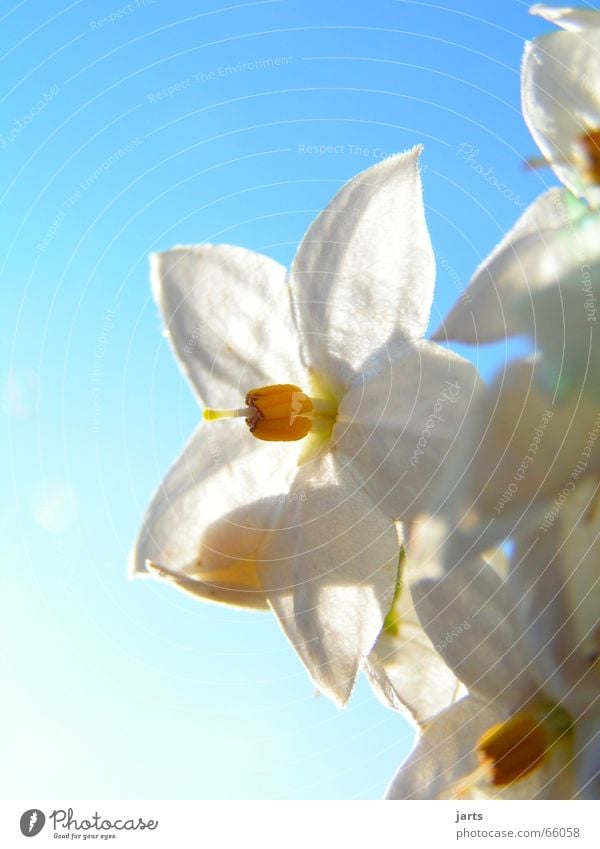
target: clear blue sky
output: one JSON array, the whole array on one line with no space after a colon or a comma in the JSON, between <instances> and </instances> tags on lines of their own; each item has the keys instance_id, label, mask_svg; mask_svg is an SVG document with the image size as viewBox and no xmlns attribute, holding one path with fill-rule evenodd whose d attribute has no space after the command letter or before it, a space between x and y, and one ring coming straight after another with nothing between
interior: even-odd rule
<instances>
[{"instance_id":1,"label":"clear blue sky","mask_svg":"<svg viewBox=\"0 0 600 849\"><path fill-rule=\"evenodd\" d=\"M2 797L16 798L377 798L411 744L412 734L403 719L381 707L363 682L344 713L316 694L273 618L202 604L160 583L126 579L126 559L147 502L198 420L198 408L167 347L147 281L147 254L182 242L225 241L261 251L287 264L310 221L344 181L385 155L423 142L424 187L428 218L439 267L432 330L477 265L531 200L554 181L550 172L526 172L522 159L537 152L519 113L519 73L523 40L549 28L518 1L445 0L443 4L386 0L267 0L228 5L202 0L3 1L0 134L2 209L2 434L5 480L0 494L3 562L1 632ZM504 347L471 352L486 376L505 355ZM334 146L328 154L307 153L309 145Z\"/></svg>"}]
</instances>

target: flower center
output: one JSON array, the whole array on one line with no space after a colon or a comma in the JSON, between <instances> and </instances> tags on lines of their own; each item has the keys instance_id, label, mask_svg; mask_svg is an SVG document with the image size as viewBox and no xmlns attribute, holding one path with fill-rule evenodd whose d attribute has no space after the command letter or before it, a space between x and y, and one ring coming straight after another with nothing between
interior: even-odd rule
<instances>
[{"instance_id":1,"label":"flower center","mask_svg":"<svg viewBox=\"0 0 600 849\"><path fill-rule=\"evenodd\" d=\"M556 744L567 740L573 724L571 717L565 709L559 706L546 706L536 710L520 712L491 728L481 736L477 744L477 752L489 783L493 786L505 786L524 777L540 766Z\"/></svg>"},{"instance_id":2,"label":"flower center","mask_svg":"<svg viewBox=\"0 0 600 849\"><path fill-rule=\"evenodd\" d=\"M477 750L480 761L489 769L488 777L492 786L502 786L507 785L527 775L539 765L545 757L549 748L549 736L544 725L529 713L518 713L506 721L495 725L482 735L477 744Z\"/></svg>"},{"instance_id":3,"label":"flower center","mask_svg":"<svg viewBox=\"0 0 600 849\"><path fill-rule=\"evenodd\" d=\"M600 129L590 129L579 139L575 158L585 177L588 182L596 185L600 184Z\"/></svg>"},{"instance_id":4,"label":"flower center","mask_svg":"<svg viewBox=\"0 0 600 849\"><path fill-rule=\"evenodd\" d=\"M600 185L600 128L590 128L575 140L572 154L549 159L542 157L532 157L527 160L528 167L535 169L540 168L557 163L570 164L579 170L588 184L593 185Z\"/></svg>"},{"instance_id":5,"label":"flower center","mask_svg":"<svg viewBox=\"0 0 600 849\"><path fill-rule=\"evenodd\" d=\"M245 397L246 408L230 410L215 410L207 407L203 412L203 419L210 421L225 418L243 417L253 436L264 441L295 441L303 439L310 433L329 436L337 414L337 405L333 399L310 397L298 386L290 384L277 384L250 390Z\"/></svg>"},{"instance_id":6,"label":"flower center","mask_svg":"<svg viewBox=\"0 0 600 849\"><path fill-rule=\"evenodd\" d=\"M540 710L522 711L515 714L507 720L494 725L479 738L475 746L481 766L454 785L452 794L454 798L462 796L472 787L482 781L493 787L504 787L525 777L543 764L556 744L568 742L573 725L572 719L564 708L557 706L550 707L546 705Z\"/></svg>"}]
</instances>

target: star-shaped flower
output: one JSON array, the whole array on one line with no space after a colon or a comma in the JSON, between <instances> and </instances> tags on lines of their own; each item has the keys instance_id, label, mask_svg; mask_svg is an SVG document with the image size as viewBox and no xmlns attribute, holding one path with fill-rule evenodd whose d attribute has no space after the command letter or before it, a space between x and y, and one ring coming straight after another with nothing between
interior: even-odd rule
<instances>
[{"instance_id":1,"label":"star-shaped flower","mask_svg":"<svg viewBox=\"0 0 600 849\"><path fill-rule=\"evenodd\" d=\"M566 189L552 189L536 200L479 268L433 338L481 344L519 334L530 334L536 344L562 360L564 350L581 348L580 336L589 337L590 324L597 319L600 294L600 214L597 210L600 197L600 11L536 4L530 11L558 25L562 30L541 36L526 44L522 67L521 83L523 116L544 157L538 164L550 164ZM581 358L570 353L576 369L581 366ZM560 347L564 337L569 343Z\"/></svg>"},{"instance_id":2,"label":"star-shaped flower","mask_svg":"<svg viewBox=\"0 0 600 849\"><path fill-rule=\"evenodd\" d=\"M419 148L371 167L346 184L311 226L299 248L289 273L274 260L239 247L207 245L179 248L152 258L152 286L172 345L204 408L204 419L151 502L132 556L132 571L170 579L181 588L209 600L273 610L316 684L340 705L347 701L360 667L378 637L392 601L397 580L399 545L395 521L419 512L431 482L437 480L454 443L477 381L474 368L465 360L423 339L433 294L434 261L424 215L418 165Z\"/></svg>"},{"instance_id":3,"label":"star-shaped flower","mask_svg":"<svg viewBox=\"0 0 600 849\"><path fill-rule=\"evenodd\" d=\"M598 482L590 480L562 515L554 537L535 549L539 539L526 538L512 556L508 580L503 580L490 565L476 555L462 553L451 522L432 516L418 527L411 551L415 605L424 628L446 662L468 688L469 695L440 713L427 725L416 746L391 783L387 798L597 798L600 791L599 745L600 697L600 634L598 617L599 581L597 570L599 525L597 517L586 516L586 510L597 504ZM455 632L460 621L470 625L449 642L443 635Z\"/></svg>"},{"instance_id":4,"label":"star-shaped flower","mask_svg":"<svg viewBox=\"0 0 600 849\"><path fill-rule=\"evenodd\" d=\"M561 27L559 31L539 36L526 45L522 68L522 105L524 118L545 159L551 166L561 181L574 195L585 197L592 206L597 206L600 200L600 12L569 7L556 8L537 3L530 11Z\"/></svg>"}]
</instances>

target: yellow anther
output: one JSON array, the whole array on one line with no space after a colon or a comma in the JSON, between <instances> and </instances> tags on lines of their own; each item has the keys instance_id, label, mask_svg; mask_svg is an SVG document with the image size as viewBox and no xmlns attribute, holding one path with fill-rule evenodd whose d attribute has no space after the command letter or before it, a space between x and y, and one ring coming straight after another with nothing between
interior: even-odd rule
<instances>
[{"instance_id":1,"label":"yellow anther","mask_svg":"<svg viewBox=\"0 0 600 849\"><path fill-rule=\"evenodd\" d=\"M312 428L312 417L313 405L311 399L297 386L289 384L279 384L251 390L246 395L246 403L252 412L246 419L251 432L258 439L269 441L294 441L304 438Z\"/></svg>"},{"instance_id":2,"label":"yellow anther","mask_svg":"<svg viewBox=\"0 0 600 849\"><path fill-rule=\"evenodd\" d=\"M504 786L522 778L539 766L549 750L552 741L548 734L543 722L531 714L524 712L515 715L506 721L499 723L488 730L479 740L477 746L478 755L483 765L489 768L488 776L492 786Z\"/></svg>"},{"instance_id":3,"label":"yellow anther","mask_svg":"<svg viewBox=\"0 0 600 849\"><path fill-rule=\"evenodd\" d=\"M566 747L568 752L572 743L573 721L570 715L562 706L539 702L528 709L515 714L507 720L493 726L478 739L476 749L480 764L475 770L461 778L448 788L444 798L464 798L479 784L498 787L504 787L525 777L544 763L556 747Z\"/></svg>"},{"instance_id":4,"label":"yellow anther","mask_svg":"<svg viewBox=\"0 0 600 849\"><path fill-rule=\"evenodd\" d=\"M589 129L579 140L577 162L585 176L586 181L595 185L600 185L600 129Z\"/></svg>"},{"instance_id":5,"label":"yellow anther","mask_svg":"<svg viewBox=\"0 0 600 849\"><path fill-rule=\"evenodd\" d=\"M256 438L267 441L298 441L310 434L320 443L330 436L337 414L337 402L331 397L321 397L313 398L306 395L300 387L292 384L278 384L250 390L245 397L246 408L223 410L204 408L203 418L208 421L231 418L244 418L251 432Z\"/></svg>"}]
</instances>

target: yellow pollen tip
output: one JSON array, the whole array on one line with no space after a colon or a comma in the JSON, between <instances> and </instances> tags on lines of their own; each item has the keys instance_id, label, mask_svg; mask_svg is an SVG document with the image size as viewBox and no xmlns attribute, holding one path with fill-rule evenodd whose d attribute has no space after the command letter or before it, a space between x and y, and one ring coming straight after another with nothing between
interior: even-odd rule
<instances>
[{"instance_id":1,"label":"yellow pollen tip","mask_svg":"<svg viewBox=\"0 0 600 849\"><path fill-rule=\"evenodd\" d=\"M488 730L478 741L477 749L480 760L489 770L488 775L493 786L505 786L527 775L539 765L546 755L551 743L543 723L533 715L526 713L519 713L506 721L499 723Z\"/></svg>"}]
</instances>

